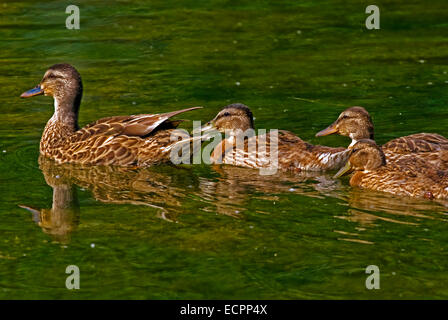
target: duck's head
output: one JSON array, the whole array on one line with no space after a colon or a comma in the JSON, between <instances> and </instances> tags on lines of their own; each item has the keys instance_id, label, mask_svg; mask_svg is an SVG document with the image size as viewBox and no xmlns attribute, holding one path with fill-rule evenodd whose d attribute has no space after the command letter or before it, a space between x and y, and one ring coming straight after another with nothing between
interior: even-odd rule
<instances>
[{"instance_id":1,"label":"duck's head","mask_svg":"<svg viewBox=\"0 0 448 320\"><path fill-rule=\"evenodd\" d=\"M26 98L44 94L47 96L52 96L55 101L55 106L67 105L78 109L82 95L82 84L81 77L77 70L72 66L68 64L55 64L46 71L40 83L34 88L22 93L21 98Z\"/></svg>"},{"instance_id":2,"label":"duck's head","mask_svg":"<svg viewBox=\"0 0 448 320\"><path fill-rule=\"evenodd\" d=\"M218 113L214 119L210 121L203 127L202 127L201 131L217 130L221 132L227 132L225 131L235 132L241 130L241 132L245 132L246 130L254 128L253 115L250 109L246 105L239 103L235 103L226 106Z\"/></svg>"},{"instance_id":3,"label":"duck's head","mask_svg":"<svg viewBox=\"0 0 448 320\"><path fill-rule=\"evenodd\" d=\"M373 140L367 139L362 139L355 143L352 148L351 154L345 166L339 170L339 172L333 177L337 178L348 174L354 171L359 171L368 172L377 169L382 166L386 165L386 159L384 154L380 147Z\"/></svg>"},{"instance_id":4,"label":"duck's head","mask_svg":"<svg viewBox=\"0 0 448 320\"><path fill-rule=\"evenodd\" d=\"M347 109L340 114L337 120L325 129L321 131L316 134L317 137L324 136L332 134L337 134L350 137L352 140L351 147L358 141L362 139L374 139L374 132L373 123L371 118L368 112L362 107L355 106Z\"/></svg>"}]
</instances>

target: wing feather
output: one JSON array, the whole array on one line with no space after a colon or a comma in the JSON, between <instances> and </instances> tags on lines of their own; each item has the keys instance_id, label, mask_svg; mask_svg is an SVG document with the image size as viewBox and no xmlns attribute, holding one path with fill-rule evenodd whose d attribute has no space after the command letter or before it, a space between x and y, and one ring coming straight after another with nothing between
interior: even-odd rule
<instances>
[{"instance_id":1,"label":"wing feather","mask_svg":"<svg viewBox=\"0 0 448 320\"><path fill-rule=\"evenodd\" d=\"M109 164L130 164L137 161L138 147L145 142L145 138L170 118L181 113L197 109L201 107L194 107L161 114L148 114L102 118L93 123L82 128L69 137L66 143L55 149L52 152L53 157L60 162L71 160L82 163ZM179 121L174 121L169 127L177 125ZM62 153L60 149L65 149L70 152Z\"/></svg>"}]
</instances>

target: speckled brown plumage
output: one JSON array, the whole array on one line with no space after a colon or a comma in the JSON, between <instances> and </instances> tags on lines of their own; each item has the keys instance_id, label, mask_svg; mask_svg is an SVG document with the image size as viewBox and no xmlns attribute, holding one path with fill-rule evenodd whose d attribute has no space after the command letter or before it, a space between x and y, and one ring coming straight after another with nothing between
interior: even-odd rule
<instances>
[{"instance_id":1,"label":"speckled brown plumage","mask_svg":"<svg viewBox=\"0 0 448 320\"><path fill-rule=\"evenodd\" d=\"M79 129L77 123L79 107L82 95L82 82L79 73L71 66L67 64L59 64L51 67L45 74L40 84L35 88L24 93L21 97L28 97L44 93L53 96L55 101L55 111L45 128L40 143L40 153L54 160L58 163L76 163L96 165L143 166L170 161L170 156L169 148L173 143L170 136L180 121L171 121L170 118L181 113L196 109L196 107L160 114L148 114L102 118L91 124Z\"/></svg>"},{"instance_id":2,"label":"speckled brown plumage","mask_svg":"<svg viewBox=\"0 0 448 320\"><path fill-rule=\"evenodd\" d=\"M448 139L438 134L432 133L418 133L394 139L388 142L381 147L388 161L397 161L403 155L412 154L416 157L429 161L433 165L442 170L448 170ZM362 139L374 139L374 129L372 120L368 112L363 107L350 107L340 114L337 120L327 128L317 133L316 136L323 136L336 133L341 135L350 137L353 140L349 147L353 146L356 142Z\"/></svg>"},{"instance_id":3,"label":"speckled brown plumage","mask_svg":"<svg viewBox=\"0 0 448 320\"><path fill-rule=\"evenodd\" d=\"M345 163L349 155L349 151L344 148L334 148L309 144L290 132L281 130L278 133L277 138L271 132L256 136L250 136L242 140L241 132L247 132L253 129L253 121L252 114L247 106L240 104L232 104L224 108L205 128L215 128L222 132L229 131L234 133L217 145L212 154L211 159L213 163L221 163L244 167L257 168L266 168L275 166L275 159L278 158L278 168L282 170L307 171L316 171L338 169ZM277 143L277 158L274 153L271 160L271 153L276 151L270 146L275 140ZM238 145L237 140L244 141L244 144ZM266 144L266 151L259 147Z\"/></svg>"},{"instance_id":4,"label":"speckled brown plumage","mask_svg":"<svg viewBox=\"0 0 448 320\"><path fill-rule=\"evenodd\" d=\"M381 148L377 146L373 140L363 139L354 144L352 153L346 166L340 170L336 176L340 176L353 171L355 172L350 180L350 185L372 190L386 192L401 196L407 196L431 199L448 199L448 173L436 169L430 165L424 160L419 158L412 154L405 155L395 161L387 161Z\"/></svg>"},{"instance_id":5,"label":"speckled brown plumage","mask_svg":"<svg viewBox=\"0 0 448 320\"><path fill-rule=\"evenodd\" d=\"M430 133L418 133L393 139L382 146L383 150L395 153L418 153L437 152L443 150L448 150L448 139L438 134Z\"/></svg>"},{"instance_id":6,"label":"speckled brown plumage","mask_svg":"<svg viewBox=\"0 0 448 320\"><path fill-rule=\"evenodd\" d=\"M66 162L99 165L141 166L170 161L170 154L167 148L173 143L170 139L176 123L168 119L177 114L195 109L191 108L163 114L112 117L101 119L89 125L70 134L60 122L50 119L41 138L40 153L60 163Z\"/></svg>"}]
</instances>

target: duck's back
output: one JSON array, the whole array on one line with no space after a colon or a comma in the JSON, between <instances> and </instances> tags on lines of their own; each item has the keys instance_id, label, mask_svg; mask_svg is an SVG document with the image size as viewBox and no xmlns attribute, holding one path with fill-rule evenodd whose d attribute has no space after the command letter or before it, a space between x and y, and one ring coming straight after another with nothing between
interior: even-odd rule
<instances>
[{"instance_id":1,"label":"duck's back","mask_svg":"<svg viewBox=\"0 0 448 320\"><path fill-rule=\"evenodd\" d=\"M277 165L280 170L309 171L317 171L338 169L344 165L348 158L349 154L349 150L342 148L334 148L309 144L290 132L286 131L278 131L278 135L270 132L265 134L247 138L244 140L241 146L234 142L221 144L216 147L212 157L213 162L253 168L266 168Z\"/></svg>"},{"instance_id":2,"label":"duck's back","mask_svg":"<svg viewBox=\"0 0 448 320\"><path fill-rule=\"evenodd\" d=\"M417 158L422 159L428 162L433 166L440 170L448 170L448 139L438 134L421 133L411 135L397 138L390 141L383 145L382 148L387 158L390 162L399 160L404 156L411 155Z\"/></svg>"},{"instance_id":3,"label":"duck's back","mask_svg":"<svg viewBox=\"0 0 448 320\"><path fill-rule=\"evenodd\" d=\"M398 153L418 153L433 152L437 152L441 150L448 150L448 139L438 134L430 133L418 133L407 136L400 137L392 140L388 142L382 146L383 150L387 150L391 152Z\"/></svg>"},{"instance_id":4,"label":"duck's back","mask_svg":"<svg viewBox=\"0 0 448 320\"><path fill-rule=\"evenodd\" d=\"M180 113L196 109L196 107L162 114L151 114L109 117L100 119L70 134L66 134L62 125L58 122L49 121L42 136L40 152L59 163L75 163L99 165L140 166L170 161L170 154L168 146L172 144L171 138L174 128L178 125L179 121L170 121L169 118Z\"/></svg>"},{"instance_id":5,"label":"duck's back","mask_svg":"<svg viewBox=\"0 0 448 320\"><path fill-rule=\"evenodd\" d=\"M448 173L439 170L423 159L414 156L410 154L403 156L395 161L390 161L384 166L376 170L369 172L356 172L350 180L350 185L372 190L386 192L401 196L408 196L433 199L432 198L444 199L448 198Z\"/></svg>"}]
</instances>

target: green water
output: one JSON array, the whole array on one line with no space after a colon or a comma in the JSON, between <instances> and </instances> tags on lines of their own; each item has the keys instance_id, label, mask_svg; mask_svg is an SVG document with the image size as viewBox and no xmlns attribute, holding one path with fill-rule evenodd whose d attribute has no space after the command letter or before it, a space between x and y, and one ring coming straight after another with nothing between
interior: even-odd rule
<instances>
[{"instance_id":1,"label":"green water","mask_svg":"<svg viewBox=\"0 0 448 320\"><path fill-rule=\"evenodd\" d=\"M252 170L201 165L176 167L167 165L140 170L57 167L37 159L40 135L54 108L49 96L20 100L19 95L39 82L46 69L54 63L70 62L82 73L84 88L80 125L110 115L164 112L199 105L205 108L185 114L181 118L207 121L229 102L243 102L253 109L256 127L291 130L307 141L334 146L345 146L350 142L344 137L315 138L313 134L329 125L346 106L363 105L373 116L378 144L413 132L436 132L448 137L448 10L446 1L380 1L381 29L369 31L364 26L366 4L359 1L201 1L80 1L81 30L65 29L65 7L70 3L2 0L0 7L0 299L67 299L90 298L175 299L346 299L383 299L448 298L447 206L435 202L401 198L349 188L347 180L333 181L330 175L302 175L280 174L264 177ZM366 290L366 266L378 265L381 277L381 290ZM66 266L77 265L81 273L80 290L66 290ZM53 192L67 196L67 208L52 210ZM18 205L44 209L40 219Z\"/></svg>"}]
</instances>

